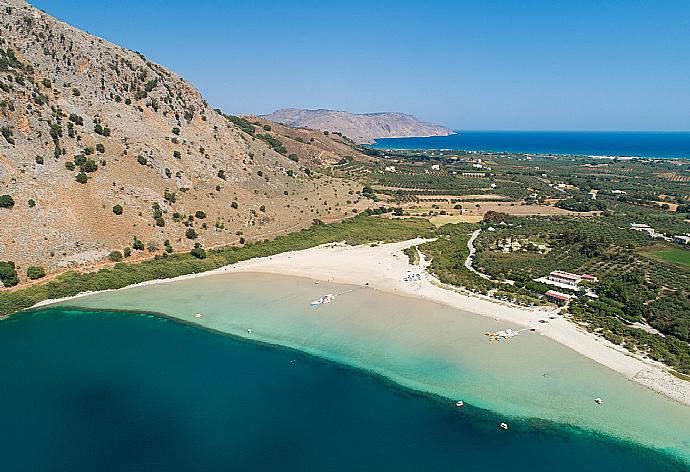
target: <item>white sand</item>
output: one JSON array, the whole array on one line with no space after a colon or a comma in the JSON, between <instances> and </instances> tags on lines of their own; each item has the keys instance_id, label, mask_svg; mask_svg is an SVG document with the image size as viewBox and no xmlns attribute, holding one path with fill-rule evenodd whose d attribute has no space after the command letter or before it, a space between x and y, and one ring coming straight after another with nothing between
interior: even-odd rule
<instances>
[{"instance_id":1,"label":"white sand","mask_svg":"<svg viewBox=\"0 0 690 472\"><path fill-rule=\"evenodd\" d=\"M636 356L626 350L584 330L560 315L553 319L548 318L553 313L543 309L528 309L465 293L448 287L444 288L440 282L425 271L423 257L420 266L412 266L402 250L423 243L423 238L403 242L370 246L350 246L343 244L328 244L305 250L289 252L267 257L248 260L212 271L169 279L144 282L140 286L206 276L230 272L257 272L296 276L337 283L363 286L399 295L416 297L456 307L468 312L508 321L523 326L536 328L546 336L603 365L655 391L684 404L690 405L690 383L674 377L663 364ZM407 282L402 279L410 273L421 274L421 281ZM56 299L38 303L39 306L55 303ZM548 319L548 323L539 323L539 319Z\"/></svg>"}]
</instances>

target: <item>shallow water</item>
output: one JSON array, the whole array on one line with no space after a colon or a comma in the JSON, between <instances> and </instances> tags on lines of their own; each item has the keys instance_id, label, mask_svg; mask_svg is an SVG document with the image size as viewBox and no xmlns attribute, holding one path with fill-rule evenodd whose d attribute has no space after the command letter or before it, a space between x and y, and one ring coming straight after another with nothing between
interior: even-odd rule
<instances>
[{"instance_id":1,"label":"shallow water","mask_svg":"<svg viewBox=\"0 0 690 472\"><path fill-rule=\"evenodd\" d=\"M450 398L460 398L477 407L497 412L503 417L525 417L540 418L625 438L690 460L690 409L646 389L547 338L528 332L503 343L491 343L482 333L515 326L433 303L388 294L361 288L323 283L316 285L308 279L262 274L224 274L104 293L73 300L69 304L89 308L161 312L223 332L296 349L381 374L406 387ZM346 292L329 305L310 309L309 302L329 292ZM594 403L597 396L606 402L601 406ZM195 318L194 313L203 313L203 318Z\"/></svg>"},{"instance_id":2,"label":"shallow water","mask_svg":"<svg viewBox=\"0 0 690 472\"><path fill-rule=\"evenodd\" d=\"M0 391L0 455L3 471L148 471L282 470L287 471L324 470L332 471L373 470L419 471L478 470L505 468L515 471L680 471L683 466L658 453L588 433L539 421L512 420L508 432L496 427L503 417L468 406L460 410L445 401L410 393L375 377L291 350L244 341L155 316L132 313L76 311L54 308L19 315L0 324L0 352L4 361Z\"/></svg>"}]
</instances>

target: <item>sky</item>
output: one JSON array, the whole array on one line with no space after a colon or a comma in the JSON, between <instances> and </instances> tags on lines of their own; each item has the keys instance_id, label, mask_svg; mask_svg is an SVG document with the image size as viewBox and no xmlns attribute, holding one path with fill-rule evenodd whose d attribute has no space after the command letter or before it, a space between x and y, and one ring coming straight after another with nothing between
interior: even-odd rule
<instances>
[{"instance_id":1,"label":"sky","mask_svg":"<svg viewBox=\"0 0 690 472\"><path fill-rule=\"evenodd\" d=\"M233 114L264 114L283 107L339 109L354 112L401 111L460 130L690 130L690 1L605 0L483 1L444 0L352 1L230 0L125 0L97 2L90 0L29 0L33 5L81 29L138 52L194 82L211 105Z\"/></svg>"}]
</instances>

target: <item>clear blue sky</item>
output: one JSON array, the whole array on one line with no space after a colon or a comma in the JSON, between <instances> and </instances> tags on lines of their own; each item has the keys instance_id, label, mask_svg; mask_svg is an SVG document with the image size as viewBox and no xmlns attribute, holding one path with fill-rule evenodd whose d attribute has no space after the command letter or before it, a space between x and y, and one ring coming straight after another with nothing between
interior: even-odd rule
<instances>
[{"instance_id":1,"label":"clear blue sky","mask_svg":"<svg viewBox=\"0 0 690 472\"><path fill-rule=\"evenodd\" d=\"M232 113L265 113L284 107L344 109L352 112L403 111L459 129L690 130L690 3L686 1L593 0L507 1L418 0L329 2L323 1L120 0L95 2L91 0L30 0L35 6L75 26L142 53L195 83L212 105Z\"/></svg>"}]
</instances>

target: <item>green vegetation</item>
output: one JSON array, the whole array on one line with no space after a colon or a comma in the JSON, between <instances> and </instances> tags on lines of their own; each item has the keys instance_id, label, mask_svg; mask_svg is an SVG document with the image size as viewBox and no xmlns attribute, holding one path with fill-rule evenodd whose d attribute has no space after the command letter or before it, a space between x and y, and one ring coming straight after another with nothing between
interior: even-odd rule
<instances>
[{"instance_id":1,"label":"green vegetation","mask_svg":"<svg viewBox=\"0 0 690 472\"><path fill-rule=\"evenodd\" d=\"M690 250L685 248L663 247L653 247L653 248L643 251L644 254L656 259L659 259L663 261L686 266L690 266Z\"/></svg>"},{"instance_id":2,"label":"green vegetation","mask_svg":"<svg viewBox=\"0 0 690 472\"><path fill-rule=\"evenodd\" d=\"M190 252L191 255L198 259L205 259L207 256L206 252L203 248L200 243L195 243L194 247Z\"/></svg>"},{"instance_id":3,"label":"green vegetation","mask_svg":"<svg viewBox=\"0 0 690 472\"><path fill-rule=\"evenodd\" d=\"M123 208L121 205L117 204L113 206L112 210L115 215L122 215L123 213Z\"/></svg>"},{"instance_id":4,"label":"green vegetation","mask_svg":"<svg viewBox=\"0 0 690 472\"><path fill-rule=\"evenodd\" d=\"M46 274L44 268L43 268L39 266L29 266L26 271L28 279L34 280L39 279L45 277Z\"/></svg>"},{"instance_id":5,"label":"green vegetation","mask_svg":"<svg viewBox=\"0 0 690 472\"><path fill-rule=\"evenodd\" d=\"M88 177L85 172L81 172L76 175L75 179L78 183L85 184L88 182Z\"/></svg>"},{"instance_id":6,"label":"green vegetation","mask_svg":"<svg viewBox=\"0 0 690 472\"><path fill-rule=\"evenodd\" d=\"M10 261L0 261L0 283L6 287L11 287L17 285L19 281L18 276L14 262Z\"/></svg>"},{"instance_id":7,"label":"green vegetation","mask_svg":"<svg viewBox=\"0 0 690 472\"><path fill-rule=\"evenodd\" d=\"M0 208L12 208L15 204L14 199L9 195L0 195Z\"/></svg>"},{"instance_id":8,"label":"green vegetation","mask_svg":"<svg viewBox=\"0 0 690 472\"><path fill-rule=\"evenodd\" d=\"M121 252L119 251L113 251L109 254L108 258L110 261L115 262L119 262L122 260L123 256Z\"/></svg>"},{"instance_id":9,"label":"green vegetation","mask_svg":"<svg viewBox=\"0 0 690 472\"><path fill-rule=\"evenodd\" d=\"M268 144L272 149L281 154L287 154L288 150L287 149L280 140L269 134L257 134L256 137L262 140Z\"/></svg>"},{"instance_id":10,"label":"green vegetation","mask_svg":"<svg viewBox=\"0 0 690 472\"><path fill-rule=\"evenodd\" d=\"M203 272L251 258L268 256L288 251L305 249L322 244L340 241L345 241L351 244L362 244L377 241L395 241L430 235L434 227L424 220L394 220L365 216L358 216L340 223L314 225L309 229L268 240L243 246L208 250L206 259L199 259L189 254L168 254L137 264L118 263L112 268L86 273L71 271L61 275L48 282L11 292L0 292L0 315L6 315L32 306L42 300L72 296L85 291L94 291L119 288L149 280L170 278L187 274Z\"/></svg>"}]
</instances>

